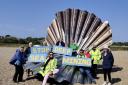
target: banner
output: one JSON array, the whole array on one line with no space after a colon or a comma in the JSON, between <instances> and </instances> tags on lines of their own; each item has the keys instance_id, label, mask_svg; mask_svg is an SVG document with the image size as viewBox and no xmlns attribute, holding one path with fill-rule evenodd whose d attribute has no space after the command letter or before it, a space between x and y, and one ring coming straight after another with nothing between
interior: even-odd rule
<instances>
[{"instance_id":1,"label":"banner","mask_svg":"<svg viewBox=\"0 0 128 85\"><path fill-rule=\"evenodd\" d=\"M46 58L48 54L30 54L30 56L28 58L28 62L45 62Z\"/></svg>"},{"instance_id":2,"label":"banner","mask_svg":"<svg viewBox=\"0 0 128 85\"><path fill-rule=\"evenodd\" d=\"M82 66L91 67L91 59L87 58L81 58L71 57L72 53L72 49L64 47L57 46L53 46L53 50L52 48L53 53L62 54L63 58L62 56L62 61L61 61L63 65L69 65L78 66ZM45 62L47 55L48 57L48 52L52 51L51 50L51 47L47 46L40 46L38 47L32 47L31 49L31 53L29 57L28 58L28 62Z\"/></svg>"},{"instance_id":3,"label":"banner","mask_svg":"<svg viewBox=\"0 0 128 85\"><path fill-rule=\"evenodd\" d=\"M49 53L51 51L51 47L49 46L42 46L36 47L37 46L31 48L31 54L38 54Z\"/></svg>"},{"instance_id":4,"label":"banner","mask_svg":"<svg viewBox=\"0 0 128 85\"><path fill-rule=\"evenodd\" d=\"M49 46L35 46L31 48L31 53L28 58L28 62L45 62L45 60L48 54L51 50L51 47Z\"/></svg>"},{"instance_id":5,"label":"banner","mask_svg":"<svg viewBox=\"0 0 128 85\"><path fill-rule=\"evenodd\" d=\"M82 66L91 67L91 59L89 58L82 58L70 57L64 56L62 62L63 65L69 65L78 66Z\"/></svg>"},{"instance_id":6,"label":"banner","mask_svg":"<svg viewBox=\"0 0 128 85\"><path fill-rule=\"evenodd\" d=\"M70 48L58 46L53 46L53 50L51 50L55 53L66 55L67 55L71 56L72 54L72 49Z\"/></svg>"}]
</instances>

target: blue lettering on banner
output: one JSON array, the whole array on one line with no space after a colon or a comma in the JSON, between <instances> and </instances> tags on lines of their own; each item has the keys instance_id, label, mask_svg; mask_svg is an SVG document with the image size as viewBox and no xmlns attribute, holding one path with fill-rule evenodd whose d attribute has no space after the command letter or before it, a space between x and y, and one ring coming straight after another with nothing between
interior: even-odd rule
<instances>
[{"instance_id":1,"label":"blue lettering on banner","mask_svg":"<svg viewBox=\"0 0 128 85\"><path fill-rule=\"evenodd\" d=\"M63 65L67 65L80 66L91 67L91 59L89 58L83 58L71 57L72 53L72 49L70 48L63 47L59 46L53 46L53 49L52 50L54 53L61 54L63 55L62 62ZM49 46L41 46L37 47L32 47L31 49L31 53L29 57L28 58L28 62L45 62L46 58L47 57L49 52L51 51L51 47Z\"/></svg>"},{"instance_id":2,"label":"blue lettering on banner","mask_svg":"<svg viewBox=\"0 0 128 85\"><path fill-rule=\"evenodd\" d=\"M31 53L34 54L38 54L49 53L51 51L51 47L49 46L41 46L37 47L32 47L31 49Z\"/></svg>"},{"instance_id":3,"label":"blue lettering on banner","mask_svg":"<svg viewBox=\"0 0 128 85\"><path fill-rule=\"evenodd\" d=\"M48 54L30 54L30 56L28 58L28 62L45 62L46 58Z\"/></svg>"},{"instance_id":4,"label":"blue lettering on banner","mask_svg":"<svg viewBox=\"0 0 128 85\"><path fill-rule=\"evenodd\" d=\"M53 52L56 53L60 54L67 55L71 56L72 54L72 49L70 48L58 46L53 46Z\"/></svg>"},{"instance_id":5,"label":"blue lettering on banner","mask_svg":"<svg viewBox=\"0 0 128 85\"><path fill-rule=\"evenodd\" d=\"M91 67L91 59L89 58L79 58L73 57L69 57L65 56L67 57L64 56L62 62L63 65L69 65L78 66L82 66Z\"/></svg>"}]
</instances>

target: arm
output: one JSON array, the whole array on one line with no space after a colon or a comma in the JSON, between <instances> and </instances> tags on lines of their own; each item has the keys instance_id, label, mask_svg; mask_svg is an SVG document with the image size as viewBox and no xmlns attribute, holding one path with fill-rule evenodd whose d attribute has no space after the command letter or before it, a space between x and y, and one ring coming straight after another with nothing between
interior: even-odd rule
<instances>
[{"instance_id":1,"label":"arm","mask_svg":"<svg viewBox=\"0 0 128 85\"><path fill-rule=\"evenodd\" d=\"M88 52L90 53L90 57L93 61L92 51Z\"/></svg>"},{"instance_id":2,"label":"arm","mask_svg":"<svg viewBox=\"0 0 128 85\"><path fill-rule=\"evenodd\" d=\"M10 59L9 63L13 65L14 65L17 59L16 58L16 52L13 57Z\"/></svg>"},{"instance_id":3,"label":"arm","mask_svg":"<svg viewBox=\"0 0 128 85\"><path fill-rule=\"evenodd\" d=\"M65 43L62 41L61 40L61 44L64 48L65 47Z\"/></svg>"},{"instance_id":4,"label":"arm","mask_svg":"<svg viewBox=\"0 0 128 85\"><path fill-rule=\"evenodd\" d=\"M114 63L114 58L112 52L111 55L111 57L112 67Z\"/></svg>"},{"instance_id":5,"label":"arm","mask_svg":"<svg viewBox=\"0 0 128 85\"><path fill-rule=\"evenodd\" d=\"M18 50L15 55L16 60L14 64L17 65L21 65L21 58L20 60L21 55L20 57L20 52Z\"/></svg>"},{"instance_id":6,"label":"arm","mask_svg":"<svg viewBox=\"0 0 128 85\"><path fill-rule=\"evenodd\" d=\"M18 60L20 65L25 64L26 61L25 54L26 53L18 52L16 56L17 56L17 60Z\"/></svg>"},{"instance_id":7,"label":"arm","mask_svg":"<svg viewBox=\"0 0 128 85\"><path fill-rule=\"evenodd\" d=\"M53 72L57 67L57 59L53 59L55 60L51 63L51 71Z\"/></svg>"},{"instance_id":8,"label":"arm","mask_svg":"<svg viewBox=\"0 0 128 85\"><path fill-rule=\"evenodd\" d=\"M101 53L99 49L98 50L98 60L102 59L101 58Z\"/></svg>"}]
</instances>

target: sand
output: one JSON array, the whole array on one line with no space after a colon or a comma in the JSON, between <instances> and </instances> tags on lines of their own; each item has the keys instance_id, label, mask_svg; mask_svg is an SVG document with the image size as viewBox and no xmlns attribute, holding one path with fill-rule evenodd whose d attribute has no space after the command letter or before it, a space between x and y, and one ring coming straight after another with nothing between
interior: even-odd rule
<instances>
[{"instance_id":1,"label":"sand","mask_svg":"<svg viewBox=\"0 0 128 85\"><path fill-rule=\"evenodd\" d=\"M25 81L25 82L19 83L17 84L18 83L13 83L12 79L14 72L14 66L10 65L9 62L10 58L14 55L16 48L12 47L0 47L0 85L41 85L42 82L39 81L35 79ZM114 58L115 59L114 66L112 72L112 77L113 85L128 85L128 66L127 68L128 60L128 51L115 51L113 52ZM95 80L97 81L97 84L95 85L102 85L103 81L103 74L101 66L99 66L99 70L98 75L99 79ZM26 73L24 73L24 79L28 78L26 77ZM73 84L76 85L82 85L80 84ZM92 83L91 85L93 85Z\"/></svg>"}]
</instances>

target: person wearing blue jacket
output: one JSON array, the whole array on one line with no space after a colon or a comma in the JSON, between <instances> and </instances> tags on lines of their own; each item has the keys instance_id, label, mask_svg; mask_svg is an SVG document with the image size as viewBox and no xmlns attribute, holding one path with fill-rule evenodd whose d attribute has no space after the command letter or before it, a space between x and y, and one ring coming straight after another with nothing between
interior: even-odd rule
<instances>
[{"instance_id":1,"label":"person wearing blue jacket","mask_svg":"<svg viewBox=\"0 0 128 85\"><path fill-rule=\"evenodd\" d=\"M103 67L104 78L104 82L103 85L111 85L111 72L114 61L113 55L108 47L109 46L105 46L103 49L103 55L102 53L103 61L103 65L102 63ZM107 82L107 75L108 77L108 81L110 82Z\"/></svg>"},{"instance_id":2,"label":"person wearing blue jacket","mask_svg":"<svg viewBox=\"0 0 128 85\"><path fill-rule=\"evenodd\" d=\"M23 68L23 64L25 64L26 58L25 60L24 47L22 46L18 49L17 49L15 54L12 59L11 58L10 64L13 64L15 67L15 72L13 77L13 81L16 82L22 82L23 80L23 75L24 71Z\"/></svg>"}]
</instances>

